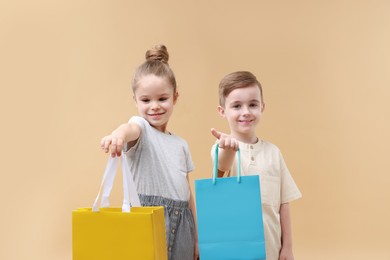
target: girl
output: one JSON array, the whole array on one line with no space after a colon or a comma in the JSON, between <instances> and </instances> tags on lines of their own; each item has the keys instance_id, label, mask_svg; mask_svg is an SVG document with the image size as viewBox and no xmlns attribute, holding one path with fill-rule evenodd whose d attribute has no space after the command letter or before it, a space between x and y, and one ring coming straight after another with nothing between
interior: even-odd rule
<instances>
[{"instance_id":1,"label":"girl","mask_svg":"<svg viewBox=\"0 0 390 260\"><path fill-rule=\"evenodd\" d=\"M143 206L164 206L168 255L169 260L192 260L197 258L197 246L195 224L193 214L194 206L193 199L190 189L188 175L194 168L188 146L185 140L167 130L167 126L178 97L175 76L168 64L169 55L164 45L159 45L145 52L146 61L137 68L132 85L135 102L139 115L131 118L128 123L122 124L109 135L101 139L101 147L106 153L110 152L113 157L120 156L123 151L128 158L129 166L134 176L134 180Z\"/></svg>"}]
</instances>

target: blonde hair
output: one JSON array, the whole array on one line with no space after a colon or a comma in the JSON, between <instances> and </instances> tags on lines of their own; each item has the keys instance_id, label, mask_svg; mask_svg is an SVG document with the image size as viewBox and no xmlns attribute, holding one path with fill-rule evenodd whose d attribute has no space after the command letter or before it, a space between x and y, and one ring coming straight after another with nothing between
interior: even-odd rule
<instances>
[{"instance_id":1,"label":"blonde hair","mask_svg":"<svg viewBox=\"0 0 390 260\"><path fill-rule=\"evenodd\" d=\"M175 76L173 72L168 63L169 58L169 54L165 45L157 45L145 52L145 57L146 61L137 68L132 82L132 88L134 93L137 87L138 81L143 77L151 74L160 77L166 78L173 88L174 93L176 93L176 81Z\"/></svg>"},{"instance_id":2,"label":"blonde hair","mask_svg":"<svg viewBox=\"0 0 390 260\"><path fill-rule=\"evenodd\" d=\"M219 103L223 108L225 105L225 100L228 95L234 90L240 88L244 88L249 86L255 84L259 87L260 91L261 99L261 103L263 103L263 96L262 87L260 83L257 79L251 72L245 71L238 71L229 74L224 77L221 81L219 85Z\"/></svg>"}]
</instances>

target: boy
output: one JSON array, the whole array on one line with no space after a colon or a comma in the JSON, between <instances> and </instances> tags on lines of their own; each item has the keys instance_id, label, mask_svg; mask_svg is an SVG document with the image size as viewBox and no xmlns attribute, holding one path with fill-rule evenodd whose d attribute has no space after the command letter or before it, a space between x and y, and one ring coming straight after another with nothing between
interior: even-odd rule
<instances>
[{"instance_id":1,"label":"boy","mask_svg":"<svg viewBox=\"0 0 390 260\"><path fill-rule=\"evenodd\" d=\"M226 75L221 81L219 87L219 102L218 111L221 116L227 120L230 128L230 134L221 133L215 129L211 129L212 134L218 139L217 145L221 148L219 154L218 177L235 176L237 172L237 163L236 152L239 148L241 152L241 172L243 176L258 174L260 177L264 227L264 232L266 243L267 260L293 260L291 226L290 217L289 202L300 198L301 194L290 173L278 148L269 142L259 139L256 135L256 127L260 120L265 107L261 85L252 73L244 71L239 71Z\"/></svg>"}]
</instances>

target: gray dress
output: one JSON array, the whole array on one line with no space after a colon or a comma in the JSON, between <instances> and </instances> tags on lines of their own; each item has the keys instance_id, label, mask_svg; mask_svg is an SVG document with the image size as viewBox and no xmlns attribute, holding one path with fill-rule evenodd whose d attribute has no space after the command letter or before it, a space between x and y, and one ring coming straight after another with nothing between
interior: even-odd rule
<instances>
[{"instance_id":1,"label":"gray dress","mask_svg":"<svg viewBox=\"0 0 390 260\"><path fill-rule=\"evenodd\" d=\"M134 180L143 206L164 206L164 211L165 217L168 259L173 260L193 260L195 237L195 227L193 215L189 205L190 193L190 189L187 176L194 168L188 145L185 140L175 135L160 132L154 128L142 117L135 116L131 118L129 122L136 122L141 128L141 134L136 144L129 149L125 147L125 154L128 159L129 167L134 177Z\"/></svg>"}]
</instances>

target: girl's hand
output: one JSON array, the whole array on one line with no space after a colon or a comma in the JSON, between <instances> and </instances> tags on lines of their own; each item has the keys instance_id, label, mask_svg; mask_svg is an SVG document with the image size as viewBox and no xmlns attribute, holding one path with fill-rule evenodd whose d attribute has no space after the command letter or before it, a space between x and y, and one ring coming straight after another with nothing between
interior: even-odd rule
<instances>
[{"instance_id":1,"label":"girl's hand","mask_svg":"<svg viewBox=\"0 0 390 260\"><path fill-rule=\"evenodd\" d=\"M212 135L218 139L219 141L219 148L221 148L227 150L237 151L239 147L239 142L234 138L230 135L220 132L213 128L211 130Z\"/></svg>"},{"instance_id":2,"label":"girl's hand","mask_svg":"<svg viewBox=\"0 0 390 260\"><path fill-rule=\"evenodd\" d=\"M195 244L194 255L194 260L199 260L199 252L198 243L196 240Z\"/></svg>"},{"instance_id":3,"label":"girl's hand","mask_svg":"<svg viewBox=\"0 0 390 260\"><path fill-rule=\"evenodd\" d=\"M124 146L124 138L119 137L115 135L111 134L102 138L101 142L101 146L102 150L106 153L110 152L111 153L111 157L116 157L116 156L120 157L121 155L122 150Z\"/></svg>"},{"instance_id":4,"label":"girl's hand","mask_svg":"<svg viewBox=\"0 0 390 260\"><path fill-rule=\"evenodd\" d=\"M102 138L101 142L101 146L102 150L106 153L110 152L112 157L116 157L116 156L120 157L125 144L138 139L141 133L141 129L139 125L135 123L126 123L121 125L110 134Z\"/></svg>"}]
</instances>

